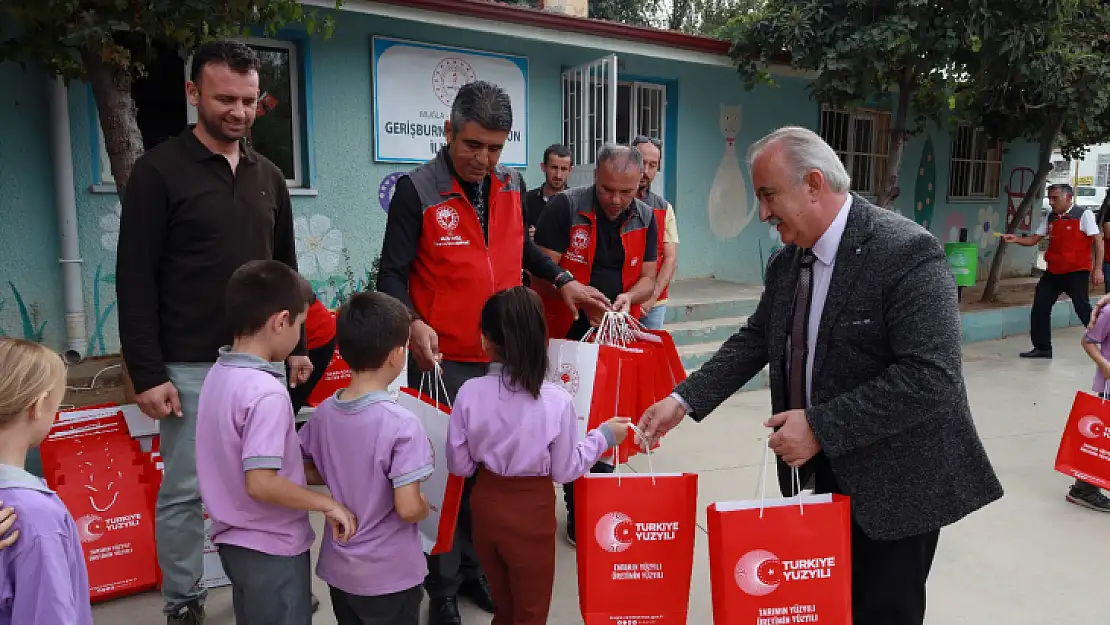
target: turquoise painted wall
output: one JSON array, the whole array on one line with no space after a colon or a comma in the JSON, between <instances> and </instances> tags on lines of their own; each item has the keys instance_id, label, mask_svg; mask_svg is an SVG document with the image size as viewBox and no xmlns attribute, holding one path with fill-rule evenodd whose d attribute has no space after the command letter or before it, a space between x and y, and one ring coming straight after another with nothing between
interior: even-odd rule
<instances>
[{"instance_id":1,"label":"turquoise painted wall","mask_svg":"<svg viewBox=\"0 0 1110 625\"><path fill-rule=\"evenodd\" d=\"M384 177L407 167L373 162L371 40L374 34L529 57L529 166L523 173L531 186L543 181L538 165L544 147L561 140L561 70L601 57L606 51L491 37L472 32L344 13L332 39L302 41L312 105L303 114L311 124L315 165L310 175L317 197L294 197L294 208L301 225L299 247L304 255L312 243L318 271L308 275L327 304L353 278L357 286L380 248L386 217L379 203L378 188ZM746 146L779 125L796 124L817 129L819 107L808 98L802 78L782 78L778 87L745 91L731 68L698 66L637 56L620 56L620 74L669 83L668 104L674 110L668 126L667 196L676 205L680 232L679 277L709 276L746 283L760 283L763 262L777 243L776 234L758 220L745 159ZM46 323L44 341L59 347L64 340L49 148L48 110L43 77L38 70L0 64L0 83L10 86L0 98L0 261L0 330L21 336L22 322L7 281L16 283L36 324ZM114 308L115 235L118 231L118 202L114 193L94 193L95 117L86 85L72 84L69 91L75 174L90 337L89 354L117 351L118 331ZM957 222L982 231L983 220L994 230L1005 213L1005 199L980 203L947 202L947 167L950 139L940 128L929 128L937 165L934 220L927 226L943 241ZM732 176L717 229L709 216L710 188L727 148L722 121L722 105L727 106L736 139L732 149L742 176ZM914 215L914 185L926 135L912 138L902 165L903 191L896 208L907 215ZM1014 166L1035 162L1035 148L1019 144L1006 151L1003 183ZM1031 249L1008 255L1010 273L1027 273L1032 261ZM724 223L739 233L724 240L714 235ZM998 241L988 235L982 257L985 262Z\"/></svg>"}]
</instances>

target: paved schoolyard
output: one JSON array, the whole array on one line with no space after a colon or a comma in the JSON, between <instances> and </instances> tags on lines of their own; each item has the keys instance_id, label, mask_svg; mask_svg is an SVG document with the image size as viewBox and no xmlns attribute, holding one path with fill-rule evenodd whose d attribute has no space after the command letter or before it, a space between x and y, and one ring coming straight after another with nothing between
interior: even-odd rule
<instances>
[{"instance_id":1,"label":"paved schoolyard","mask_svg":"<svg viewBox=\"0 0 1110 625\"><path fill-rule=\"evenodd\" d=\"M1089 386L1094 368L1080 348L1080 329L1056 331L1055 361L1024 361L1016 355L1029 347L1025 336L965 346L965 374L976 422L1007 493L1002 500L942 532L939 551L929 584L928 625L1086 623L1105 623L1110 613L1110 517L1075 507L1063 501L1070 479L1051 470L1057 446L1076 388ZM686 423L668 437L668 444L657 453L656 471L693 470L700 474L699 523L704 529L705 506L711 501L749 498L754 491L761 451L762 421L770 410L766 390L737 395L703 424ZM160 615L160 597L152 593L98 605L94 611L97 625L153 625L165 622ZM582 623L578 615L574 550L560 539L555 597L549 624L574 625ZM698 532L689 624L711 624L710 592L704 531ZM208 624L233 624L228 589L218 589L209 596ZM325 586L317 581L316 592L324 604L314 622L323 625L334 624ZM464 623L487 625L491 618L464 604Z\"/></svg>"}]
</instances>

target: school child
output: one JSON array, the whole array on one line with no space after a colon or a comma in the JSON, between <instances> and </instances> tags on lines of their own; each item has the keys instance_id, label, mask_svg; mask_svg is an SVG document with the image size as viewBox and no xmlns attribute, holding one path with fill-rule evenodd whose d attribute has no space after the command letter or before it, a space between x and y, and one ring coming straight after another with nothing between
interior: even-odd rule
<instances>
[{"instance_id":1,"label":"school child","mask_svg":"<svg viewBox=\"0 0 1110 625\"><path fill-rule=\"evenodd\" d=\"M433 473L433 460L429 441L419 418L394 402L387 388L404 368L411 321L410 312L401 302L383 293L358 293L337 311L336 336L339 353L352 369L351 384L318 406L300 433L309 483L326 484L335 498L354 512L360 522L357 531L346 543L328 539L322 543L316 574L328 584L338 625L418 625L427 565L416 523L428 516L428 502L420 490L420 483Z\"/></svg>"},{"instance_id":2,"label":"school child","mask_svg":"<svg viewBox=\"0 0 1110 625\"><path fill-rule=\"evenodd\" d=\"M551 482L567 483L584 475L608 450L625 440L630 419L615 417L577 441L577 417L571 396L562 388L545 381L547 366L546 327L540 298L526 287L515 287L495 294L484 305L481 317L482 345L492 361L488 375L468 381L461 387L452 410L446 454L448 468L454 474L468 477L478 472L471 496L473 542L487 576L496 607L492 625L542 625L547 622L555 570L556 503Z\"/></svg>"},{"instance_id":3,"label":"school child","mask_svg":"<svg viewBox=\"0 0 1110 625\"><path fill-rule=\"evenodd\" d=\"M1107 383L1110 377L1110 313L1104 310L1097 318L1092 328L1088 329L1083 338L1083 346L1088 356L1097 364L1093 384L1093 391L1101 397L1110 398L1106 395ZM1110 499L1096 485L1077 479L1070 488L1066 498L1068 502L1099 512L1110 513Z\"/></svg>"},{"instance_id":4,"label":"school child","mask_svg":"<svg viewBox=\"0 0 1110 625\"><path fill-rule=\"evenodd\" d=\"M65 391L66 377L65 366L58 355L37 343L0 337L0 499L5 507L13 509L15 520L9 538L19 538L0 551L0 625L52 623L79 625L93 625L86 567L76 524L60 499L42 480L25 471L24 462L29 449L40 444L49 432Z\"/></svg>"},{"instance_id":5,"label":"school child","mask_svg":"<svg viewBox=\"0 0 1110 625\"><path fill-rule=\"evenodd\" d=\"M226 317L234 336L233 346L222 348L218 359L204 380L199 398L196 443L197 471L201 497L212 520L211 536L232 586L233 606L237 625L310 625L312 616L310 552L314 538L307 511L323 512L335 535L344 540L356 531L351 512L330 497L308 489L290 400L283 381L283 363L298 343L308 304L312 299L310 287L293 269L278 261L251 261L238 269L227 284Z\"/></svg>"}]
</instances>

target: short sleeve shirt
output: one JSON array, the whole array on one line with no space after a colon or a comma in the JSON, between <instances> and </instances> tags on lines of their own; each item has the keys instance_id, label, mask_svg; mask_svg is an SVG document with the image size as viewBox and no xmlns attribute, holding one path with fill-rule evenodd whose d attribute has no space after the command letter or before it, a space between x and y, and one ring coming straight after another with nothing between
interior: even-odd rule
<instances>
[{"instance_id":1,"label":"short sleeve shirt","mask_svg":"<svg viewBox=\"0 0 1110 625\"><path fill-rule=\"evenodd\" d=\"M1094 214L1089 210L1085 210L1082 214L1080 220L1080 228L1087 236L1096 236L1100 234L1100 228ZM1047 236L1049 219L1047 214L1038 225L1035 234L1039 236Z\"/></svg>"},{"instance_id":2,"label":"short sleeve shirt","mask_svg":"<svg viewBox=\"0 0 1110 625\"><path fill-rule=\"evenodd\" d=\"M679 239L676 216L672 205L668 203L666 213L664 228L664 243L671 244L679 244Z\"/></svg>"},{"instance_id":3,"label":"short sleeve shirt","mask_svg":"<svg viewBox=\"0 0 1110 625\"><path fill-rule=\"evenodd\" d=\"M202 385L197 413L196 464L201 496L212 522L211 537L214 543L234 545L275 556L296 556L308 550L314 539L307 512L256 500L247 494L245 482L248 470L270 469L297 486L306 486L300 443L296 433L292 407L280 367L255 356L231 352L225 347Z\"/></svg>"}]
</instances>

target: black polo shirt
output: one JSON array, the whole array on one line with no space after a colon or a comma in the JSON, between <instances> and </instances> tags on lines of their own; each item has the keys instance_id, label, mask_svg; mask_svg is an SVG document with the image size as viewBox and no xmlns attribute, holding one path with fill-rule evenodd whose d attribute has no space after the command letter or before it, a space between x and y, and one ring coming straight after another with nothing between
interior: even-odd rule
<instances>
[{"instance_id":1,"label":"black polo shirt","mask_svg":"<svg viewBox=\"0 0 1110 625\"><path fill-rule=\"evenodd\" d=\"M621 228L631 215L627 208L616 220L610 220L594 200L594 210L596 225L596 243L589 285L600 290L611 302L624 292L622 272L625 256L621 234ZM569 247L573 207L566 194L557 194L549 200L537 227L535 242L541 247L563 254ZM647 244L642 257L644 263L656 262L658 256L657 241L657 225L652 218L647 231ZM579 340L590 327L587 317L582 316L573 325L568 335L571 340Z\"/></svg>"},{"instance_id":2,"label":"black polo shirt","mask_svg":"<svg viewBox=\"0 0 1110 625\"><path fill-rule=\"evenodd\" d=\"M549 198L544 196L544 184L527 192L524 199L526 216L526 225L528 228L537 226L543 212L549 202Z\"/></svg>"},{"instance_id":3,"label":"black polo shirt","mask_svg":"<svg viewBox=\"0 0 1110 625\"><path fill-rule=\"evenodd\" d=\"M116 274L120 336L123 356L137 393L168 381L164 363L215 362L219 347L230 344L233 336L225 320L225 291L231 274L247 261L275 259L297 269L291 202L283 173L275 164L244 145L234 175L227 159L206 149L189 128L143 155L135 164L122 203ZM296 353L304 353L303 342Z\"/></svg>"}]
</instances>

